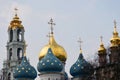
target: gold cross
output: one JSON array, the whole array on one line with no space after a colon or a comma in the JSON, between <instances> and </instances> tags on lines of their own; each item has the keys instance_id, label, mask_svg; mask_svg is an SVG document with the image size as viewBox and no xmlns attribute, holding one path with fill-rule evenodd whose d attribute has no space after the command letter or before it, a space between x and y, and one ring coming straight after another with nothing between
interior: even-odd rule
<instances>
[{"instance_id":1,"label":"gold cross","mask_svg":"<svg viewBox=\"0 0 120 80\"><path fill-rule=\"evenodd\" d=\"M114 25L116 29L116 24L117 24L115 19L114 21Z\"/></svg>"},{"instance_id":2,"label":"gold cross","mask_svg":"<svg viewBox=\"0 0 120 80\"><path fill-rule=\"evenodd\" d=\"M50 23L51 30L51 34L53 34L53 25L56 25L53 21L52 17L48 23L49 25Z\"/></svg>"},{"instance_id":3,"label":"gold cross","mask_svg":"<svg viewBox=\"0 0 120 80\"><path fill-rule=\"evenodd\" d=\"M17 8L13 9L15 10L15 15L17 15L18 8L17 10Z\"/></svg>"},{"instance_id":4,"label":"gold cross","mask_svg":"<svg viewBox=\"0 0 120 80\"><path fill-rule=\"evenodd\" d=\"M101 37L100 35L101 42L102 44L103 39L102 35Z\"/></svg>"}]
</instances>

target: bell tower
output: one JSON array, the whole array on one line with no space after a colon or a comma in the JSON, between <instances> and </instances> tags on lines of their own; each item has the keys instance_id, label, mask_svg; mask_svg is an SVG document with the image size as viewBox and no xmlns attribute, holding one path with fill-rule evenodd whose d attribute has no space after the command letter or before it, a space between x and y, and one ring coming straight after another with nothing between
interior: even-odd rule
<instances>
[{"instance_id":1,"label":"bell tower","mask_svg":"<svg viewBox=\"0 0 120 80\"><path fill-rule=\"evenodd\" d=\"M114 21L114 27L113 36L110 41L111 43L110 50L111 54L109 55L110 59L110 63L115 63L119 61L119 49L120 39L118 31L117 33L116 21Z\"/></svg>"},{"instance_id":2,"label":"bell tower","mask_svg":"<svg viewBox=\"0 0 120 80\"><path fill-rule=\"evenodd\" d=\"M102 41L102 35L101 37L101 41L100 46L98 50L99 62L100 67L101 66L105 66L107 62L106 54L107 56L106 50Z\"/></svg>"},{"instance_id":3,"label":"bell tower","mask_svg":"<svg viewBox=\"0 0 120 80\"><path fill-rule=\"evenodd\" d=\"M14 15L12 22L11 20L10 24L8 28L8 40L6 48L7 46L7 59L6 61L3 65L4 69L6 69L6 71L4 71L6 76L5 75L6 79L4 80L14 80L13 75L13 71L16 66L21 63L22 58L24 55L24 48L26 47L24 37L24 28L22 24L21 25L22 21L20 21L18 16L17 13L17 9L15 9L15 17Z\"/></svg>"}]
</instances>

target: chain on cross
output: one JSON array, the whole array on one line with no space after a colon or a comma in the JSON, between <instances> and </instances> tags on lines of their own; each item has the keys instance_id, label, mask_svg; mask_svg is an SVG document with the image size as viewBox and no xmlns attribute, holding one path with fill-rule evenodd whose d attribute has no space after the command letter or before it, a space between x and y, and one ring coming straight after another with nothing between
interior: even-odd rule
<instances>
[{"instance_id":1,"label":"chain on cross","mask_svg":"<svg viewBox=\"0 0 120 80\"><path fill-rule=\"evenodd\" d=\"M51 30L51 34L53 34L53 26L56 25L53 21L52 17L48 23L49 25L50 23Z\"/></svg>"}]
</instances>

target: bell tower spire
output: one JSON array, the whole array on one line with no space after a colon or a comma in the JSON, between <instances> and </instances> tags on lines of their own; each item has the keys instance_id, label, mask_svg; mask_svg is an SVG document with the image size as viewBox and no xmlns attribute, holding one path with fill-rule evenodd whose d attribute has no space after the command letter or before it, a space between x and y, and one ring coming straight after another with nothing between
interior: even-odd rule
<instances>
[{"instance_id":1,"label":"bell tower spire","mask_svg":"<svg viewBox=\"0 0 120 80\"><path fill-rule=\"evenodd\" d=\"M24 31L25 33L24 28L22 24L22 20L21 22L17 14L18 9L17 8L13 9L15 10L15 15L10 23L9 27L8 28L8 40L6 48L7 46L7 59L5 64L3 65L7 67L3 67L6 69L7 69L5 73L7 74L5 75L6 79L4 80L14 80L13 75L13 69L19 64L20 64L22 59L24 55L25 50L24 50L26 46L24 38Z\"/></svg>"},{"instance_id":2,"label":"bell tower spire","mask_svg":"<svg viewBox=\"0 0 120 80\"><path fill-rule=\"evenodd\" d=\"M106 50L103 43L103 37L101 35L100 39L101 39L100 43L101 41L100 46L98 50L99 61L99 65L102 66L103 66L107 63L106 54L107 56Z\"/></svg>"},{"instance_id":3,"label":"bell tower spire","mask_svg":"<svg viewBox=\"0 0 120 80\"><path fill-rule=\"evenodd\" d=\"M119 33L117 31L116 21L114 19L114 27L113 36L110 41L111 43L111 47L110 45L111 48L116 47L118 46L120 42Z\"/></svg>"},{"instance_id":4,"label":"bell tower spire","mask_svg":"<svg viewBox=\"0 0 120 80\"><path fill-rule=\"evenodd\" d=\"M117 31L116 21L114 19L114 27L113 36L110 41L111 43L110 49L111 53L109 56L110 56L110 63L115 63L119 61L119 55L118 51L119 51L120 40L119 33Z\"/></svg>"}]
</instances>

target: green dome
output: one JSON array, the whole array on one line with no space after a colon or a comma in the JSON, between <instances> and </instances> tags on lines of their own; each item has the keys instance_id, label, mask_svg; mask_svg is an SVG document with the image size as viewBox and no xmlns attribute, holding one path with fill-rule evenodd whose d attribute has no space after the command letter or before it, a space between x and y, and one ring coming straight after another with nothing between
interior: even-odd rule
<instances>
[{"instance_id":1,"label":"green dome","mask_svg":"<svg viewBox=\"0 0 120 80\"><path fill-rule=\"evenodd\" d=\"M46 72L61 72L63 69L63 65L61 61L56 57L54 55L50 47L47 52L47 55L40 60L39 61L37 67L38 71L42 73L43 71L43 73Z\"/></svg>"},{"instance_id":2,"label":"green dome","mask_svg":"<svg viewBox=\"0 0 120 80\"><path fill-rule=\"evenodd\" d=\"M24 56L20 65L18 66L17 67L14 71L13 75L15 79L16 78L17 79L18 78L22 78L35 79L37 77L37 73L34 67L31 66L27 60L25 56Z\"/></svg>"}]
</instances>

